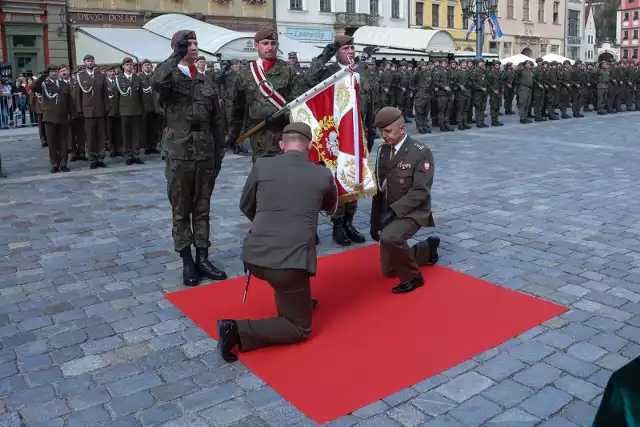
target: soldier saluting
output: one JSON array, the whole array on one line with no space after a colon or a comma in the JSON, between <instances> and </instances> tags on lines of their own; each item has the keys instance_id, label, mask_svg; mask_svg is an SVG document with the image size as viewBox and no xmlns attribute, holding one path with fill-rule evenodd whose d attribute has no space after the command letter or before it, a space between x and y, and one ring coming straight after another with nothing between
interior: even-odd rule
<instances>
[{"instance_id":1,"label":"soldier saluting","mask_svg":"<svg viewBox=\"0 0 640 427\"><path fill-rule=\"evenodd\" d=\"M198 48L195 31L183 30L175 33L171 40L173 54L156 68L152 78L153 87L159 95L159 100L164 108L166 123L162 138L162 156L165 161L165 171L169 200L172 207L173 224L172 233L175 249L183 259L183 284L188 287L197 285L199 276L213 280L224 280L227 276L223 271L215 267L208 259L210 220L210 200L216 177L216 158L221 152L220 148L224 142L224 118L217 107L218 99L210 79L197 71L194 63L198 55ZM190 249L193 244L197 250L195 263Z\"/></svg>"},{"instance_id":2,"label":"soldier saluting","mask_svg":"<svg viewBox=\"0 0 640 427\"><path fill-rule=\"evenodd\" d=\"M230 118L229 142L235 147L235 142L241 132L246 112L248 128L252 128L266 120L266 126L252 135L250 140L254 158L275 156L282 153L279 144L283 128L288 124L288 118L284 115L273 121L267 119L281 109L299 93L304 87L303 79L297 77L296 72L292 66L287 62L277 58L278 48L278 36L276 30L271 27L263 27L254 35L254 45L259 57L241 69L237 78L232 97L233 101Z\"/></svg>"}]
</instances>

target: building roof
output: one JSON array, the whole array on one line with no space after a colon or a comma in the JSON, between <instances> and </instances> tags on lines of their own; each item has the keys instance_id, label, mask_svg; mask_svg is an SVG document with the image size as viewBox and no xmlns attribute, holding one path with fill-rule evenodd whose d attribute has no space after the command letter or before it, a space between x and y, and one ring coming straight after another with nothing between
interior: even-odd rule
<instances>
[{"instance_id":1,"label":"building roof","mask_svg":"<svg viewBox=\"0 0 640 427\"><path fill-rule=\"evenodd\" d=\"M454 39L447 31L441 30L432 30L408 28L395 28L364 26L356 30L354 34L354 39L356 44L377 46L398 49L427 52L428 53L454 53L456 49Z\"/></svg>"}]
</instances>

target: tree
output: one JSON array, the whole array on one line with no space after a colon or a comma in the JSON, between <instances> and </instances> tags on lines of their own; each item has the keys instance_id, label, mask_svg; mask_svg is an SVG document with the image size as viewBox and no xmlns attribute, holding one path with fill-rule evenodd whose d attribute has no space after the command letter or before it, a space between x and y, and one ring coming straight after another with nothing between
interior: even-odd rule
<instances>
[{"instance_id":1,"label":"tree","mask_svg":"<svg viewBox=\"0 0 640 427\"><path fill-rule=\"evenodd\" d=\"M596 28L596 40L600 42L604 40L608 40L614 42L617 40L617 13L619 6L619 0L587 0L587 4L591 4L591 9L594 17L594 21Z\"/></svg>"}]
</instances>

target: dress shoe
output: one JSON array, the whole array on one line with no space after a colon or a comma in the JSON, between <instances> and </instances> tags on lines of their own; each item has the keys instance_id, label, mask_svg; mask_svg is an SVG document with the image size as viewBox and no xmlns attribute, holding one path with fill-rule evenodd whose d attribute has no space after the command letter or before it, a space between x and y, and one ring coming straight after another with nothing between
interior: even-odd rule
<instances>
[{"instance_id":1,"label":"dress shoe","mask_svg":"<svg viewBox=\"0 0 640 427\"><path fill-rule=\"evenodd\" d=\"M209 261L208 256L208 248L196 248L196 258L195 265L197 274L201 277L204 277L216 281L220 280L224 280L228 277L225 272L217 268Z\"/></svg>"},{"instance_id":2,"label":"dress shoe","mask_svg":"<svg viewBox=\"0 0 640 427\"><path fill-rule=\"evenodd\" d=\"M107 166L103 161L99 161L97 164L98 167L102 168L106 168Z\"/></svg>"},{"instance_id":3,"label":"dress shoe","mask_svg":"<svg viewBox=\"0 0 640 427\"><path fill-rule=\"evenodd\" d=\"M408 293L424 285L424 279L420 273L418 276L411 280L407 282L401 283L397 286L392 289L392 292L396 294Z\"/></svg>"},{"instance_id":4,"label":"dress shoe","mask_svg":"<svg viewBox=\"0 0 640 427\"><path fill-rule=\"evenodd\" d=\"M98 168L98 163L96 162L92 162L90 165L90 169L93 169L91 170Z\"/></svg>"},{"instance_id":5,"label":"dress shoe","mask_svg":"<svg viewBox=\"0 0 640 427\"><path fill-rule=\"evenodd\" d=\"M135 157L133 160L135 164L143 164L146 163L139 158L139 157Z\"/></svg>"},{"instance_id":6,"label":"dress shoe","mask_svg":"<svg viewBox=\"0 0 640 427\"><path fill-rule=\"evenodd\" d=\"M345 214L344 221L344 229L346 234L351 241L357 243L364 243L366 240L364 236L360 233L358 231L352 224L354 215L352 214Z\"/></svg>"},{"instance_id":7,"label":"dress shoe","mask_svg":"<svg viewBox=\"0 0 640 427\"><path fill-rule=\"evenodd\" d=\"M338 245L343 246L350 246L352 242L346 233L344 227L344 218L332 218L333 226L333 230L332 235L333 239Z\"/></svg>"},{"instance_id":8,"label":"dress shoe","mask_svg":"<svg viewBox=\"0 0 640 427\"><path fill-rule=\"evenodd\" d=\"M134 159L132 158L128 158L125 162L126 165L133 165L134 163Z\"/></svg>"},{"instance_id":9,"label":"dress shoe","mask_svg":"<svg viewBox=\"0 0 640 427\"><path fill-rule=\"evenodd\" d=\"M55 166L56 167L52 167L50 171L50 173L57 173L59 171L59 167Z\"/></svg>"},{"instance_id":10,"label":"dress shoe","mask_svg":"<svg viewBox=\"0 0 640 427\"><path fill-rule=\"evenodd\" d=\"M440 242L440 238L437 236L432 236L427 238L427 242L429 247L429 258L427 266L431 266L437 264L438 260L439 260L438 249Z\"/></svg>"},{"instance_id":11,"label":"dress shoe","mask_svg":"<svg viewBox=\"0 0 640 427\"><path fill-rule=\"evenodd\" d=\"M197 286L198 282L198 277L197 277L195 264L193 259L191 251L191 247L190 246L181 250L179 253L183 261L183 285L190 287Z\"/></svg>"},{"instance_id":12,"label":"dress shoe","mask_svg":"<svg viewBox=\"0 0 640 427\"><path fill-rule=\"evenodd\" d=\"M236 322L232 320L219 320L217 323L219 339L218 344L218 349L223 360L230 363L237 361L237 356L232 351L240 345L240 338Z\"/></svg>"},{"instance_id":13,"label":"dress shoe","mask_svg":"<svg viewBox=\"0 0 640 427\"><path fill-rule=\"evenodd\" d=\"M70 169L66 166L64 166L60 168L60 171L65 172L70 172Z\"/></svg>"}]
</instances>

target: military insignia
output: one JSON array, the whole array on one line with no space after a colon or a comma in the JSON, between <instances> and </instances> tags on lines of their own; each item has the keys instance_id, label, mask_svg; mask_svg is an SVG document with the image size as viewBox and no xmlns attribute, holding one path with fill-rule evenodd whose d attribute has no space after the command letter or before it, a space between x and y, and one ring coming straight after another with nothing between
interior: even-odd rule
<instances>
[{"instance_id":1,"label":"military insignia","mask_svg":"<svg viewBox=\"0 0 640 427\"><path fill-rule=\"evenodd\" d=\"M402 186L403 185L405 184L405 180L402 178L400 178L399 182Z\"/></svg>"},{"instance_id":2,"label":"military insignia","mask_svg":"<svg viewBox=\"0 0 640 427\"><path fill-rule=\"evenodd\" d=\"M412 166L412 165L408 163L404 164L401 162L399 163L398 163L397 167L402 170L410 169Z\"/></svg>"},{"instance_id":3,"label":"military insignia","mask_svg":"<svg viewBox=\"0 0 640 427\"><path fill-rule=\"evenodd\" d=\"M424 171L427 172L430 170L430 163L428 162L424 162Z\"/></svg>"}]
</instances>

